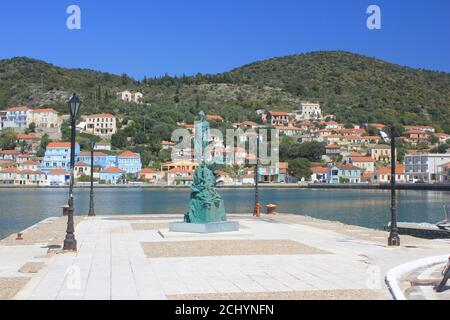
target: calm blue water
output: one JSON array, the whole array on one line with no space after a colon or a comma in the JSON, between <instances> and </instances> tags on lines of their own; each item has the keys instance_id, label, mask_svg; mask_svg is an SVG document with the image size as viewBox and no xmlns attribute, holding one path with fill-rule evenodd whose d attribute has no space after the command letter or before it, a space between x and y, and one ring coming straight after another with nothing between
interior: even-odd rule
<instances>
[{"instance_id":1,"label":"calm blue water","mask_svg":"<svg viewBox=\"0 0 450 320\"><path fill-rule=\"evenodd\" d=\"M261 189L260 194L262 204L274 203L278 205L278 212L299 214L356 225L373 228L381 228L389 221L390 191L370 190L323 190L301 189ZM22 230L48 217L61 215L60 206L67 203L67 189L0 189L0 238ZM97 214L128 214L183 213L187 210L190 194L188 189L140 189L97 189L95 200ZM443 219L443 203L450 203L450 192L422 191L399 191L398 200L399 221L426 222L436 222ZM232 213L249 213L253 211L254 191L250 189L219 189L220 193L224 199L227 212ZM88 213L89 197L89 189L76 189L75 196L76 214L84 214Z\"/></svg>"}]
</instances>

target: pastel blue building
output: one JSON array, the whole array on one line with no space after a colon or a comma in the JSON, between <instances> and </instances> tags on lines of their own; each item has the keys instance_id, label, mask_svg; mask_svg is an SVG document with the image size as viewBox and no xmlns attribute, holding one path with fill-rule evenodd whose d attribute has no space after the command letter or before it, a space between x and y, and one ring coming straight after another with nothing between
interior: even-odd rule
<instances>
[{"instance_id":1,"label":"pastel blue building","mask_svg":"<svg viewBox=\"0 0 450 320\"><path fill-rule=\"evenodd\" d=\"M362 169L357 167L350 164L346 164L341 166L330 167L328 170L328 183L332 184L353 183L360 183L361 179Z\"/></svg>"},{"instance_id":2,"label":"pastel blue building","mask_svg":"<svg viewBox=\"0 0 450 320\"><path fill-rule=\"evenodd\" d=\"M118 168L127 172L128 173L132 174L136 174L140 171L142 170L142 165L140 155L132 152L130 151L126 151L122 153L117 157L117 162Z\"/></svg>"},{"instance_id":3,"label":"pastel blue building","mask_svg":"<svg viewBox=\"0 0 450 320\"><path fill-rule=\"evenodd\" d=\"M117 168L129 174L136 175L142 168L141 158L139 154L129 151L125 151L118 156L114 155L110 155L100 152L94 152L94 166L100 167L104 170L110 168ZM39 170L47 173L52 170L59 169L70 170L70 143L66 142L52 142L47 147L45 155ZM78 143L76 146L75 161L78 162L83 162L90 165L91 163L91 152L80 152L80 147Z\"/></svg>"},{"instance_id":4,"label":"pastel blue building","mask_svg":"<svg viewBox=\"0 0 450 320\"><path fill-rule=\"evenodd\" d=\"M41 167L39 169L47 174L50 170L59 169L70 170L70 164L71 146L70 142L52 142L48 144L48 145L43 159L41 163ZM75 147L75 162L77 162L77 159L80 152L80 145L77 143Z\"/></svg>"},{"instance_id":5,"label":"pastel blue building","mask_svg":"<svg viewBox=\"0 0 450 320\"><path fill-rule=\"evenodd\" d=\"M103 168L108 168L117 166L117 156L113 155L108 155L104 153L100 152L94 152L94 166L99 166ZM91 163L91 153L89 152L81 152L78 158L78 162L83 162L89 164Z\"/></svg>"},{"instance_id":6,"label":"pastel blue building","mask_svg":"<svg viewBox=\"0 0 450 320\"><path fill-rule=\"evenodd\" d=\"M100 172L100 180L105 182L107 184L117 184L122 178L126 173L127 172L123 170L116 167L110 167Z\"/></svg>"}]
</instances>

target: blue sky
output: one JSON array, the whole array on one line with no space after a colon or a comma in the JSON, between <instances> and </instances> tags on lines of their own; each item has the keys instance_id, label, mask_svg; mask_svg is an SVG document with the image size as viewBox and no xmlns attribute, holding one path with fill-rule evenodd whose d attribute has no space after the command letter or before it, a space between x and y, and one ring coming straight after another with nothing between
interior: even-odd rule
<instances>
[{"instance_id":1,"label":"blue sky","mask_svg":"<svg viewBox=\"0 0 450 320\"><path fill-rule=\"evenodd\" d=\"M316 0L312 1L292 0L127 0L27 0L6 0L0 2L0 58L24 56L40 59L62 66L88 68L120 74L127 73L137 78L162 75L166 72L173 75L223 72L248 63L273 57L319 50L345 50L363 54L407 66L450 72L450 1L446 0L371 0ZM80 5L82 13L82 30L69 31L66 27L66 8L72 4ZM382 30L369 31L366 26L366 9L371 4L380 5L382 12Z\"/></svg>"}]
</instances>

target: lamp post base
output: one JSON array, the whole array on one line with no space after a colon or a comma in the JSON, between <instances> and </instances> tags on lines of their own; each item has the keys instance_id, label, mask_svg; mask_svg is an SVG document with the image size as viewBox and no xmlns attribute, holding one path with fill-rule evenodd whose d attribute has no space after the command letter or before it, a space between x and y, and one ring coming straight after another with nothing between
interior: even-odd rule
<instances>
[{"instance_id":1,"label":"lamp post base","mask_svg":"<svg viewBox=\"0 0 450 320\"><path fill-rule=\"evenodd\" d=\"M63 246L63 251L77 251L77 241L74 236L70 237L71 236L65 238Z\"/></svg>"},{"instance_id":2,"label":"lamp post base","mask_svg":"<svg viewBox=\"0 0 450 320\"><path fill-rule=\"evenodd\" d=\"M400 246L400 237L397 235L393 235L391 234L388 239L388 246Z\"/></svg>"},{"instance_id":3,"label":"lamp post base","mask_svg":"<svg viewBox=\"0 0 450 320\"><path fill-rule=\"evenodd\" d=\"M255 206L253 216L256 217L260 217L261 215L261 207L260 203L256 203Z\"/></svg>"}]
</instances>

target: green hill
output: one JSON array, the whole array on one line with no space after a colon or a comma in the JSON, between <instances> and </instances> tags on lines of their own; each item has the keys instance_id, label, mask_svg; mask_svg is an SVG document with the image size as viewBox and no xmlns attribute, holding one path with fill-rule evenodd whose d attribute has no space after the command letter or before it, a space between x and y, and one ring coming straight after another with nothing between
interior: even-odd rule
<instances>
[{"instance_id":1,"label":"green hill","mask_svg":"<svg viewBox=\"0 0 450 320\"><path fill-rule=\"evenodd\" d=\"M53 105L59 110L65 112L64 100L73 92L77 92L84 101L83 113L100 112L113 112L133 119L137 114L142 118L149 117L149 124L158 116L158 125L167 127L164 132L175 126L175 122L184 120L191 121L199 110L223 115L228 121L256 120L254 111L258 108L294 110L301 100L319 101L323 106L324 112L336 114L339 120L347 122L382 122L395 118L406 124L432 124L450 133L450 74L409 68L351 53L333 52L317 52L270 59L250 64L221 74L155 78L138 81L125 75L121 76L89 70L60 68L44 62L26 58L17 58L0 61L0 109L15 105ZM116 92L124 89L141 91L145 94L146 106L139 106L118 102L114 98Z\"/></svg>"}]
</instances>

